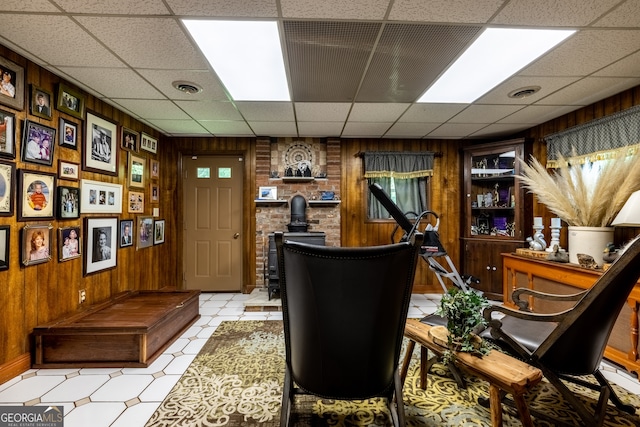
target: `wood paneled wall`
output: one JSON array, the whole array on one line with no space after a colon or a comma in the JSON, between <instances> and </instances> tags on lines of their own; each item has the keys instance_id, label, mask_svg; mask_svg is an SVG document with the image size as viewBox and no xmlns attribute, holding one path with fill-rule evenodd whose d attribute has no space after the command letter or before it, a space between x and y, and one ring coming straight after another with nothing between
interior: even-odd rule
<instances>
[{"instance_id":1,"label":"wood paneled wall","mask_svg":"<svg viewBox=\"0 0 640 427\"><path fill-rule=\"evenodd\" d=\"M159 207L159 219L166 219L166 235L164 244L141 250L130 247L117 250L117 268L86 276L82 276L84 258L60 263L56 252L50 262L27 267L21 266L19 253L20 229L29 222L16 221L16 215L0 217L0 225L11 225L10 270L0 272L0 347L0 384L30 367L30 349L29 334L34 326L53 320L78 309L78 290L87 290L87 305L103 300L121 291L170 287L182 288L182 250L183 204L181 182L181 156L212 154L240 154L245 159L244 244L247 249L243 255L245 270L244 291L249 292L255 285L255 215L254 192L256 183L255 138L170 138L161 136L154 130L92 96L87 94L87 108L115 121L122 126L159 137L158 155L141 152L144 157L160 160L160 201L156 206L146 202L144 216L150 216L153 207ZM341 225L343 246L387 244L396 222L366 221L365 182L362 177L362 159L356 154L374 150L403 151L433 151L438 153L431 182L431 209L441 216L440 238L455 265L460 265L460 215L461 185L459 141L439 140L341 139ZM543 136L640 104L640 88L635 88L588 107L581 109L512 137L535 137L534 155L540 159L546 156ZM54 93L60 78L1 46L0 54L25 68L26 85L35 84ZM53 167L21 163L18 143L16 167L57 173L58 158L81 163L80 151L56 146ZM115 177L81 171L81 178L123 184L123 193L127 192L125 152L120 150L119 175ZM415 283L415 292L439 291L440 287L425 263L421 261ZM53 109L53 120L43 120L27 114L27 103L24 111L15 111L18 122L16 137L20 142L22 122L27 118L56 128L61 113ZM82 220L68 221L51 220L56 232L58 227L81 224ZM534 216L552 217L540 204L534 206ZM118 219L136 219L135 215L124 212ZM637 230L629 230L627 235L634 235ZM81 122L69 116L64 117L73 121ZM63 182L72 186L80 183Z\"/></svg>"},{"instance_id":2,"label":"wood paneled wall","mask_svg":"<svg viewBox=\"0 0 640 427\"><path fill-rule=\"evenodd\" d=\"M83 276L83 257L63 262L58 262L58 227L81 225L83 237L85 232L83 222L85 217L117 217L121 219L135 219L135 215L126 213L126 205L123 201L124 214L118 215L81 215L81 219L69 220L17 221L17 203L14 197L14 214L10 216L0 216L0 225L10 225L10 265L8 270L0 272L0 384L29 368L31 347L30 334L34 326L54 320L81 307L78 301L78 291L85 288L87 298L84 306L104 300L115 294L126 290L153 289L175 285L176 267L165 260L172 259L171 244L156 246L138 251L133 246L117 250L117 268ZM62 79L0 45L0 55L23 67L25 71L25 107L21 112L0 104L0 109L13 112L16 116L16 159L1 159L13 163L16 168L58 174L58 160L62 159L80 164L85 131L82 121L51 108L52 116L51 121L29 115L30 88L32 84L51 92L54 96L51 102L55 104L56 88ZM52 166L21 162L22 127L25 119L58 129L58 121L61 116L80 125L79 130L79 150L59 146L56 139ZM21 264L20 245L22 228L28 224L49 224L53 225L53 240L50 245L52 258L49 262L25 267ZM153 136L160 137L158 132L94 97L86 93L86 108L138 132L145 132ZM123 194L127 193L126 167L127 161L126 152L118 148L118 177L80 171L80 178L123 184ZM159 182L163 198L160 211L161 217L169 208L167 187L175 186L174 167L165 166ZM57 180L57 185L80 186L80 182ZM153 206L147 202L144 214L149 217ZM157 158L152 154L141 151L140 156L148 158ZM148 172L144 182L149 182ZM169 229L170 234L176 230ZM118 126L118 142L120 137Z\"/></svg>"}]
</instances>

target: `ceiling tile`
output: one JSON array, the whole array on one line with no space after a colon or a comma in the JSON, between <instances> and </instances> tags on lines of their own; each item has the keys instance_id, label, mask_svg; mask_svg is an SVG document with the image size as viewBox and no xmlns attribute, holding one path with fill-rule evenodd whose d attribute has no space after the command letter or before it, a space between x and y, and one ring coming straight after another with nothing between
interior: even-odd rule
<instances>
[{"instance_id":1,"label":"ceiling tile","mask_svg":"<svg viewBox=\"0 0 640 427\"><path fill-rule=\"evenodd\" d=\"M579 108L578 106L567 106L559 105L555 106L541 105L535 105L533 106L528 106L510 116L509 116L499 122L502 124L530 124L530 126L550 120L561 115L566 114Z\"/></svg>"},{"instance_id":2,"label":"ceiling tile","mask_svg":"<svg viewBox=\"0 0 640 427\"><path fill-rule=\"evenodd\" d=\"M167 120L172 119L188 119L187 114L179 108L172 102L167 100L155 100L151 102L135 99L123 99L114 99L118 104L131 111L136 113L140 117L150 120L155 119L163 119Z\"/></svg>"},{"instance_id":3,"label":"ceiling tile","mask_svg":"<svg viewBox=\"0 0 640 427\"><path fill-rule=\"evenodd\" d=\"M556 76L583 76L594 72L638 50L640 43L640 30L582 30L575 34L558 47L545 55L531 65L527 67L519 74L523 75ZM616 48L612 49L615 44Z\"/></svg>"},{"instance_id":4,"label":"ceiling tile","mask_svg":"<svg viewBox=\"0 0 640 427\"><path fill-rule=\"evenodd\" d=\"M339 137L341 134L344 126L344 122L320 122L316 121L312 122L308 122L298 121L298 128L299 134L311 137Z\"/></svg>"},{"instance_id":5,"label":"ceiling tile","mask_svg":"<svg viewBox=\"0 0 640 427\"><path fill-rule=\"evenodd\" d=\"M65 67L58 67L61 71L77 80L82 81L95 92L110 98L133 98L156 99L164 99L165 97L152 86L144 80L131 69L117 68L108 68L100 69L100 73L96 73L95 69L87 68Z\"/></svg>"},{"instance_id":6,"label":"ceiling tile","mask_svg":"<svg viewBox=\"0 0 640 427\"><path fill-rule=\"evenodd\" d=\"M409 109L400 117L399 122L425 122L436 123L446 121L469 106L466 104L443 104L422 103L411 105Z\"/></svg>"},{"instance_id":7,"label":"ceiling tile","mask_svg":"<svg viewBox=\"0 0 640 427\"><path fill-rule=\"evenodd\" d=\"M298 121L313 122L311 121L328 122L340 122L344 123L349 113L351 106L349 103L312 103L296 102L295 105L296 117Z\"/></svg>"},{"instance_id":8,"label":"ceiling tile","mask_svg":"<svg viewBox=\"0 0 640 427\"><path fill-rule=\"evenodd\" d=\"M17 12L38 12L42 13L47 12L59 12L59 9L47 0L32 0L28 1L22 0L3 0L2 5L2 10L6 11Z\"/></svg>"},{"instance_id":9,"label":"ceiling tile","mask_svg":"<svg viewBox=\"0 0 640 427\"><path fill-rule=\"evenodd\" d=\"M104 42L112 51L132 67L166 69L207 69L209 65L192 43L178 23L173 18L107 17L74 16L93 35Z\"/></svg>"},{"instance_id":10,"label":"ceiling tile","mask_svg":"<svg viewBox=\"0 0 640 427\"><path fill-rule=\"evenodd\" d=\"M538 0L534 1L528 0L513 0L506 2L505 6L491 22L493 24L518 25L541 26L587 26L618 3L620 0L600 0L596 2L586 2L582 0Z\"/></svg>"},{"instance_id":11,"label":"ceiling tile","mask_svg":"<svg viewBox=\"0 0 640 427\"><path fill-rule=\"evenodd\" d=\"M434 130L438 125L434 123L395 123L387 132L384 137L413 138L422 138L430 132Z\"/></svg>"},{"instance_id":12,"label":"ceiling tile","mask_svg":"<svg viewBox=\"0 0 640 427\"><path fill-rule=\"evenodd\" d=\"M107 1L101 0L55 0L55 3L59 5L65 12L93 14L107 14L130 15L168 15L169 13L162 0L111 0Z\"/></svg>"},{"instance_id":13,"label":"ceiling tile","mask_svg":"<svg viewBox=\"0 0 640 427\"><path fill-rule=\"evenodd\" d=\"M235 0L231 1L227 0L165 0L176 15L215 17L278 17L278 10L276 0Z\"/></svg>"},{"instance_id":14,"label":"ceiling tile","mask_svg":"<svg viewBox=\"0 0 640 427\"><path fill-rule=\"evenodd\" d=\"M522 108L524 106L502 105L472 105L449 120L449 123L482 123L486 124L495 122L503 118L512 114Z\"/></svg>"},{"instance_id":15,"label":"ceiling tile","mask_svg":"<svg viewBox=\"0 0 640 427\"><path fill-rule=\"evenodd\" d=\"M392 126L393 122L359 122L349 121L345 126L342 136L345 137L378 137L383 134Z\"/></svg>"},{"instance_id":16,"label":"ceiling tile","mask_svg":"<svg viewBox=\"0 0 640 427\"><path fill-rule=\"evenodd\" d=\"M609 96L613 95L640 83L640 77L634 78L594 77L588 77L577 82L539 101L539 104L546 105L587 105Z\"/></svg>"},{"instance_id":17,"label":"ceiling tile","mask_svg":"<svg viewBox=\"0 0 640 427\"><path fill-rule=\"evenodd\" d=\"M553 77L531 76L516 76L509 79L475 101L475 104L508 104L521 105L530 104L576 81L580 77ZM530 86L540 86L541 89L536 93L527 97L521 98L510 98L508 95L513 92Z\"/></svg>"},{"instance_id":18,"label":"ceiling tile","mask_svg":"<svg viewBox=\"0 0 640 427\"><path fill-rule=\"evenodd\" d=\"M314 0L280 0L283 17L288 18L315 18L345 20L351 19L358 20L379 20L383 19L387 12L389 0L324 0L320 1Z\"/></svg>"},{"instance_id":19,"label":"ceiling tile","mask_svg":"<svg viewBox=\"0 0 640 427\"><path fill-rule=\"evenodd\" d=\"M155 119L147 121L153 126L162 129L165 133L173 135L208 135L211 133L198 122L190 120L172 120L174 119L166 120Z\"/></svg>"},{"instance_id":20,"label":"ceiling tile","mask_svg":"<svg viewBox=\"0 0 640 427\"><path fill-rule=\"evenodd\" d=\"M217 136L239 136L250 137L255 136L253 132L246 122L242 121L225 121L205 120L201 120L199 123L207 129L213 134Z\"/></svg>"},{"instance_id":21,"label":"ceiling tile","mask_svg":"<svg viewBox=\"0 0 640 427\"><path fill-rule=\"evenodd\" d=\"M237 102L236 104L240 112L247 121L294 121L293 107L292 103L286 102L263 102L243 101L241 102Z\"/></svg>"},{"instance_id":22,"label":"ceiling tile","mask_svg":"<svg viewBox=\"0 0 640 427\"><path fill-rule=\"evenodd\" d=\"M287 122L271 121L264 122L262 121L249 121L249 125L253 130L256 135L266 136L277 135L284 137L290 136L291 137L297 137L298 133L295 122L291 121Z\"/></svg>"},{"instance_id":23,"label":"ceiling tile","mask_svg":"<svg viewBox=\"0 0 640 427\"><path fill-rule=\"evenodd\" d=\"M447 0L425 0L421 1L409 0L395 0L388 19L403 21L415 21L438 22L448 23L452 22L473 23L484 23L488 21L503 4L505 0L459 0L455 1Z\"/></svg>"},{"instance_id":24,"label":"ceiling tile","mask_svg":"<svg viewBox=\"0 0 640 427\"><path fill-rule=\"evenodd\" d=\"M637 52L616 62L609 66L605 67L593 74L595 76L610 76L629 77L640 76L640 52Z\"/></svg>"},{"instance_id":25,"label":"ceiling tile","mask_svg":"<svg viewBox=\"0 0 640 427\"><path fill-rule=\"evenodd\" d=\"M518 133L527 129L531 127L531 124L491 124L469 135L470 138L482 137L483 138L500 138L511 134Z\"/></svg>"},{"instance_id":26,"label":"ceiling tile","mask_svg":"<svg viewBox=\"0 0 640 427\"><path fill-rule=\"evenodd\" d=\"M485 127L487 124L453 124L445 123L434 130L427 135L427 137L432 138L463 138Z\"/></svg>"},{"instance_id":27,"label":"ceiling tile","mask_svg":"<svg viewBox=\"0 0 640 427\"><path fill-rule=\"evenodd\" d=\"M355 103L349 116L349 121L364 122L374 122L378 121L395 122L409 106L411 104L381 103Z\"/></svg>"},{"instance_id":28,"label":"ceiling tile","mask_svg":"<svg viewBox=\"0 0 640 427\"><path fill-rule=\"evenodd\" d=\"M632 28L636 28L640 27L640 3L636 0L628 0L621 4L603 17L595 22L596 26L627 27Z\"/></svg>"},{"instance_id":29,"label":"ceiling tile","mask_svg":"<svg viewBox=\"0 0 640 427\"><path fill-rule=\"evenodd\" d=\"M227 100L229 99L225 92L224 88L220 83L215 74L207 70L191 70L187 69L181 70L160 70L140 69L139 73L166 96L171 99L196 100ZM172 84L175 81L183 81L195 84L202 88L202 92L195 94L191 94L177 90Z\"/></svg>"},{"instance_id":30,"label":"ceiling tile","mask_svg":"<svg viewBox=\"0 0 640 427\"><path fill-rule=\"evenodd\" d=\"M232 103L228 101L200 101L195 100L191 101L173 101L190 116L196 120L242 120L241 115Z\"/></svg>"},{"instance_id":31,"label":"ceiling tile","mask_svg":"<svg viewBox=\"0 0 640 427\"><path fill-rule=\"evenodd\" d=\"M6 14L0 13L0 36L8 39L22 47L23 51L40 58L47 63L57 66L122 67L123 63L93 38L88 36L86 32L69 18L63 16L47 15L36 15ZM44 37L33 29L42 28L55 28L55 32L52 37Z\"/></svg>"}]
</instances>

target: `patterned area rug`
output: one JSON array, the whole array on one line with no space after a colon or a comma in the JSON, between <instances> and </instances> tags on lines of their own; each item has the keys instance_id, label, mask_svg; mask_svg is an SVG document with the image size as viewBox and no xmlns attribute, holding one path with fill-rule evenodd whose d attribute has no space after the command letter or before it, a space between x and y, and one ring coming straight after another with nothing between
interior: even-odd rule
<instances>
[{"instance_id":1,"label":"patterned area rug","mask_svg":"<svg viewBox=\"0 0 640 427\"><path fill-rule=\"evenodd\" d=\"M279 424L281 398L284 367L284 340L281 321L239 321L222 323L211 337L183 376L147 423L146 427L173 426L274 426ZM490 411L477 403L479 397L488 397L488 383L467 375L467 389L459 389L446 370L437 364L429 375L426 391L419 388L418 369L418 353L417 348L403 390L407 426L491 426ZM392 425L384 401L380 399L352 402L335 402L311 398L304 400L297 396L291 419L293 425L306 426L387 426ZM562 421L570 425L577 425L577 418L551 385L543 380L528 396L530 408L542 411L556 421L550 422L533 418L536 426L556 426ZM640 426L640 417L622 413L609 404L605 426ZM515 411L504 404L504 426L522 426ZM617 388L624 402L640 407L640 398ZM595 405L596 394L589 390L575 387L590 405Z\"/></svg>"}]
</instances>

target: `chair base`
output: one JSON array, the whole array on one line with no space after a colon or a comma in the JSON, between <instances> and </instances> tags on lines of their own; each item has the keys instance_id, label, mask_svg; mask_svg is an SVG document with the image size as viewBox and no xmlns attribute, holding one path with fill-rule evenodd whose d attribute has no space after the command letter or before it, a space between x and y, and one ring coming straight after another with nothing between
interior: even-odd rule
<instances>
[{"instance_id":1,"label":"chair base","mask_svg":"<svg viewBox=\"0 0 640 427\"><path fill-rule=\"evenodd\" d=\"M280 427L288 427L290 421L292 408L294 404L295 395L310 395L293 384L292 377L288 366L285 366L285 375L281 407ZM397 368L394 374L394 386L390 396L385 397L392 422L395 427L405 427L405 418L402 389L402 385Z\"/></svg>"}]
</instances>

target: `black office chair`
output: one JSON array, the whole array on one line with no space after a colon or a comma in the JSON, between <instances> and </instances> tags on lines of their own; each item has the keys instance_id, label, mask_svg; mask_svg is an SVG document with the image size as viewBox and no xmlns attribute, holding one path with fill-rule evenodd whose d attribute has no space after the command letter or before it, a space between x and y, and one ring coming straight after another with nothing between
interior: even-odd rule
<instances>
[{"instance_id":1,"label":"black office chair","mask_svg":"<svg viewBox=\"0 0 640 427\"><path fill-rule=\"evenodd\" d=\"M528 289L517 289L513 294L513 300L521 310L513 310L503 306L491 306L484 311L484 316L490 326L483 334L528 363L541 369L544 375L574 408L585 425L602 425L609 398L621 410L634 414L636 408L622 403L599 369L608 339L621 310L640 275L640 239L636 238L619 258L600 277L591 288L578 294L563 296L543 293ZM578 301L572 308L558 313L548 314L537 314L529 311L528 297L533 297L561 301ZM569 389L563 380L573 382L600 392L595 414L590 412L580 398ZM599 386L576 377L593 374ZM502 319L492 318L495 312L506 314Z\"/></svg>"},{"instance_id":2,"label":"black office chair","mask_svg":"<svg viewBox=\"0 0 640 427\"><path fill-rule=\"evenodd\" d=\"M409 242L380 246L351 248L318 246L283 240L283 233L275 233L278 258L286 353L286 367L282 403L281 426L288 426L295 394L308 394L328 399L343 400L357 400L379 397L386 397L393 422L398 426L405 426L402 390L398 369L401 347L422 235L417 233Z\"/></svg>"}]
</instances>

